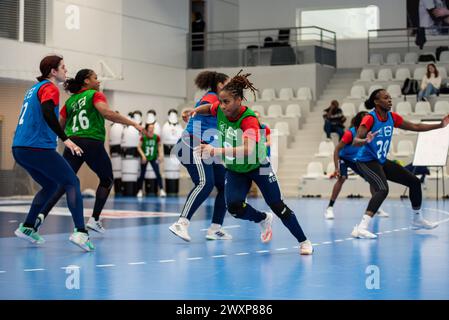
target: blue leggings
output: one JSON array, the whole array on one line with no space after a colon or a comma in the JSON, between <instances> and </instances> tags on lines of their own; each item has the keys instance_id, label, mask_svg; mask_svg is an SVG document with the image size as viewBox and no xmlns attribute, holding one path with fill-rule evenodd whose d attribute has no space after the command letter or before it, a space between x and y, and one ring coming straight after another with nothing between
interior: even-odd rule
<instances>
[{"instance_id":1,"label":"blue leggings","mask_svg":"<svg viewBox=\"0 0 449 320\"><path fill-rule=\"evenodd\" d=\"M67 202L76 228L83 230L85 229L83 214L83 203L80 188L80 182L73 170L64 158L54 150L44 149L18 148L13 148L13 155L16 162L26 170L30 175L42 188L34 197L30 210L25 221L25 225L30 227L33 226L38 215L59 187L63 187L67 195Z\"/></svg>"},{"instance_id":2,"label":"blue leggings","mask_svg":"<svg viewBox=\"0 0 449 320\"><path fill-rule=\"evenodd\" d=\"M253 221L258 223L266 218L266 214L254 208L245 201L253 180L259 188L263 196L265 201L275 214L280 218L282 222L299 242L303 242L307 239L294 213L284 204L276 176L269 163L263 165L259 168L246 173L239 173L228 170L226 173L225 188L225 196L227 209L234 217L245 220Z\"/></svg>"},{"instance_id":3,"label":"blue leggings","mask_svg":"<svg viewBox=\"0 0 449 320\"><path fill-rule=\"evenodd\" d=\"M150 164L156 176L158 187L161 189L163 189L162 177L160 171L159 165L159 161L157 160L151 160L153 161L148 161L144 164L141 164L141 173L137 183L138 185L139 190L143 189L143 184L145 177L147 165Z\"/></svg>"},{"instance_id":4,"label":"blue leggings","mask_svg":"<svg viewBox=\"0 0 449 320\"><path fill-rule=\"evenodd\" d=\"M213 217L212 218L212 223L223 225L226 208L224 196L224 182L226 170L222 164L216 163L207 164L202 160L200 155L193 152L192 148L186 145L180 140L178 143L179 150L177 154L181 162L188 172L192 180L195 185L188 195L181 216L190 220L195 212L209 196L215 186L217 189L217 194L215 200Z\"/></svg>"}]
</instances>

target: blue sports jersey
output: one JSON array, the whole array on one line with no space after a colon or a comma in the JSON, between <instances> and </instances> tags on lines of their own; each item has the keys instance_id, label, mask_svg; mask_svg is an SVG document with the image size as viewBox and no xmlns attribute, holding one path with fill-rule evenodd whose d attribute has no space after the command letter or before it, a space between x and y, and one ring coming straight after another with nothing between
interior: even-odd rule
<instances>
[{"instance_id":1,"label":"blue sports jersey","mask_svg":"<svg viewBox=\"0 0 449 320\"><path fill-rule=\"evenodd\" d=\"M211 144L216 147L218 146L218 139L217 120L215 116L207 115L200 115L198 114L194 117L190 119L186 127L185 132L188 135L192 135L206 143ZM212 96L218 97L215 92L209 91L196 103L195 108L208 103L210 103L204 99ZM209 131L205 134L204 134L207 129Z\"/></svg>"},{"instance_id":2,"label":"blue sports jersey","mask_svg":"<svg viewBox=\"0 0 449 320\"><path fill-rule=\"evenodd\" d=\"M41 104L38 97L38 91L43 85L48 83L51 81L45 80L38 83L28 90L25 95L14 137L12 147L30 147L48 149L56 149L57 145L57 135L50 129L45 120L41 108ZM54 110L57 118L59 117L59 106L56 106Z\"/></svg>"},{"instance_id":3,"label":"blue sports jersey","mask_svg":"<svg viewBox=\"0 0 449 320\"><path fill-rule=\"evenodd\" d=\"M391 111L387 113L387 121L380 121L377 116L374 110L369 113L374 119L373 126L370 131L374 133L379 132L370 143L365 145L361 147L356 157L356 161L363 162L367 162L375 160L379 161L381 164L385 163L390 148L394 126L394 120Z\"/></svg>"},{"instance_id":4,"label":"blue sports jersey","mask_svg":"<svg viewBox=\"0 0 449 320\"><path fill-rule=\"evenodd\" d=\"M357 155L361 147L357 146L353 146L352 144L346 144L344 148L340 150L339 155L340 158L354 162ZM356 135L356 131L355 127L352 127L347 130L350 131L352 136L352 141L351 139L352 142Z\"/></svg>"}]
</instances>

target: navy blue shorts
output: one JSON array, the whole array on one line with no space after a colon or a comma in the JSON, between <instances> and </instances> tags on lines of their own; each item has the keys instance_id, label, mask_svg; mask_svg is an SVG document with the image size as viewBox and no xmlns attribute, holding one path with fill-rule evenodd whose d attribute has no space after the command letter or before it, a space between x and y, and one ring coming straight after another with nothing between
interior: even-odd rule
<instances>
[{"instance_id":1,"label":"navy blue shorts","mask_svg":"<svg viewBox=\"0 0 449 320\"><path fill-rule=\"evenodd\" d=\"M340 158L339 163L340 171L340 175L346 177L348 177L348 168L350 168L357 174L362 177L363 177L356 165L356 163L351 161Z\"/></svg>"}]
</instances>

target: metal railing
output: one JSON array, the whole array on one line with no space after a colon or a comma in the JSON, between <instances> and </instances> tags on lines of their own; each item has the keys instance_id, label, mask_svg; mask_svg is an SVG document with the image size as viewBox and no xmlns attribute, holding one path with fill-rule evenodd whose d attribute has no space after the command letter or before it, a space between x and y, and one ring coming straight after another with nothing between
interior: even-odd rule
<instances>
[{"instance_id":1,"label":"metal railing","mask_svg":"<svg viewBox=\"0 0 449 320\"><path fill-rule=\"evenodd\" d=\"M427 28L418 28L414 27L412 28L378 29L368 31L368 62L371 54L376 53L391 52L393 48L399 53L417 52L422 49L419 47L418 29L424 29L425 41L422 46L423 51L431 51L440 46L449 46L449 27Z\"/></svg>"},{"instance_id":2,"label":"metal railing","mask_svg":"<svg viewBox=\"0 0 449 320\"><path fill-rule=\"evenodd\" d=\"M319 63L336 67L336 36L335 32L315 26L308 27L276 28L209 32L203 33L191 33L188 37L188 68L230 67L268 65L288 65L310 63Z\"/></svg>"}]
</instances>

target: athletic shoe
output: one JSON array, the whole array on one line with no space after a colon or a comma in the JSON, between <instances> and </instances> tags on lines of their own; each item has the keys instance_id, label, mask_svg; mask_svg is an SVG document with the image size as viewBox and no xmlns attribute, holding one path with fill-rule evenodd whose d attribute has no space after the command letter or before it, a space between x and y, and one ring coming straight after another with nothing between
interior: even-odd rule
<instances>
[{"instance_id":1,"label":"athletic shoe","mask_svg":"<svg viewBox=\"0 0 449 320\"><path fill-rule=\"evenodd\" d=\"M105 229L102 225L101 221L100 220L96 221L93 217L90 217L86 225L87 228L100 233L105 233Z\"/></svg>"},{"instance_id":2,"label":"athletic shoe","mask_svg":"<svg viewBox=\"0 0 449 320\"><path fill-rule=\"evenodd\" d=\"M260 224L261 232L260 238L263 243L267 243L271 241L272 237L272 227L273 217L273 213L269 212L266 212L266 218L258 224Z\"/></svg>"},{"instance_id":3,"label":"athletic shoe","mask_svg":"<svg viewBox=\"0 0 449 320\"><path fill-rule=\"evenodd\" d=\"M160 189L159 195L161 198L165 198L167 195L165 191L163 190L165 189Z\"/></svg>"},{"instance_id":4,"label":"athletic shoe","mask_svg":"<svg viewBox=\"0 0 449 320\"><path fill-rule=\"evenodd\" d=\"M138 194L137 192L137 197L140 198L144 197L143 196L143 194L142 190L139 190Z\"/></svg>"},{"instance_id":5,"label":"athletic shoe","mask_svg":"<svg viewBox=\"0 0 449 320\"><path fill-rule=\"evenodd\" d=\"M40 213L36 219L34 227L34 228L37 232L42 224L43 224L45 217L46 216L42 213Z\"/></svg>"},{"instance_id":6,"label":"athletic shoe","mask_svg":"<svg viewBox=\"0 0 449 320\"><path fill-rule=\"evenodd\" d=\"M185 219L180 219L169 227L169 230L177 236L184 240L185 241L190 242L191 240L191 238L189 234L188 233L188 227L189 223L187 219L183 218Z\"/></svg>"},{"instance_id":7,"label":"athletic shoe","mask_svg":"<svg viewBox=\"0 0 449 320\"><path fill-rule=\"evenodd\" d=\"M23 226L23 222L18 226L20 227L14 231L15 235L20 238L28 241L34 244L43 244L46 240L40 236L39 233L32 228Z\"/></svg>"},{"instance_id":8,"label":"athletic shoe","mask_svg":"<svg viewBox=\"0 0 449 320\"><path fill-rule=\"evenodd\" d=\"M83 232L78 232L76 228L75 228L69 239L70 241L84 250L88 252L94 250L95 248L92 242L91 242L88 234Z\"/></svg>"},{"instance_id":9,"label":"athletic shoe","mask_svg":"<svg viewBox=\"0 0 449 320\"><path fill-rule=\"evenodd\" d=\"M206 238L208 240L232 240L232 236L228 233L222 228L213 230L210 227L207 231Z\"/></svg>"},{"instance_id":10,"label":"athletic shoe","mask_svg":"<svg viewBox=\"0 0 449 320\"><path fill-rule=\"evenodd\" d=\"M436 228L439 224L438 223L430 222L422 218L415 218L417 219L413 219L412 225L412 229L416 230L421 229L426 229L428 230Z\"/></svg>"},{"instance_id":11,"label":"athletic shoe","mask_svg":"<svg viewBox=\"0 0 449 320\"><path fill-rule=\"evenodd\" d=\"M373 239L377 238L377 236L366 229L362 228L357 225L356 225L353 230L351 234L352 237L357 238Z\"/></svg>"},{"instance_id":12,"label":"athletic shoe","mask_svg":"<svg viewBox=\"0 0 449 320\"><path fill-rule=\"evenodd\" d=\"M328 207L326 210L325 215L325 219L331 220L335 218L334 217L333 207Z\"/></svg>"},{"instance_id":13,"label":"athletic shoe","mask_svg":"<svg viewBox=\"0 0 449 320\"><path fill-rule=\"evenodd\" d=\"M379 217L384 217L386 218L390 216L389 214L382 209L379 209L376 214Z\"/></svg>"},{"instance_id":14,"label":"athletic shoe","mask_svg":"<svg viewBox=\"0 0 449 320\"><path fill-rule=\"evenodd\" d=\"M312 255L313 251L314 251L313 248L312 244L310 240L306 240L300 243L300 254L303 255Z\"/></svg>"}]
</instances>

